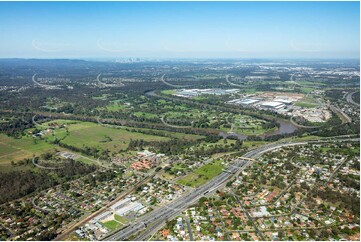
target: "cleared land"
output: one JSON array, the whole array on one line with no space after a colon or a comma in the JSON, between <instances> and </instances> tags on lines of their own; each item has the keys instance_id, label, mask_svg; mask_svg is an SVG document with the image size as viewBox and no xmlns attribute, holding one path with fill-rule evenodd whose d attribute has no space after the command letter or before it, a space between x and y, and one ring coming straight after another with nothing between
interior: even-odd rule
<instances>
[{"instance_id":1,"label":"cleared land","mask_svg":"<svg viewBox=\"0 0 361 242\"><path fill-rule=\"evenodd\" d=\"M169 140L169 138L139 133L133 132L128 131L123 128L115 129L102 126L100 124L87 122L78 122L78 123L67 126L69 131L68 135L66 130L62 129L56 132L56 137L65 137L62 142L75 147L82 148L85 146L92 147L98 147L103 149L107 149L111 151L118 151L121 149L126 149L131 139L142 139L145 141L165 141Z\"/></svg>"},{"instance_id":2,"label":"cleared land","mask_svg":"<svg viewBox=\"0 0 361 242\"><path fill-rule=\"evenodd\" d=\"M123 225L120 223L114 220L110 220L112 221L109 221L102 223L105 227L111 230L113 230L121 228Z\"/></svg>"},{"instance_id":3,"label":"cleared land","mask_svg":"<svg viewBox=\"0 0 361 242\"><path fill-rule=\"evenodd\" d=\"M15 162L26 158L30 158L34 155L38 155L55 149L60 150L67 150L57 145L49 143L50 141L54 141L55 137L61 139L63 143L71 145L82 149L84 146L93 147L97 147L104 150L107 149L113 152L118 152L127 148L130 140L142 139L149 142L160 141L167 141L173 138L185 139L190 140L194 140L202 138L203 136L163 131L158 131L161 133L170 137L166 137L141 133L142 132L151 131L148 129L134 129L141 132L135 132L127 131L126 129L132 130L134 128L125 127L121 127L118 129L105 127L96 123L67 120L55 120L39 125L36 128L40 130L45 130L50 123L65 124L67 128L55 128L55 136L50 133L45 134L42 138L35 138L30 134L23 136L19 139L0 134L0 171L5 171L15 168L11 165L11 161ZM79 160L89 163L89 160L79 158ZM34 128L26 131L26 132L35 130Z\"/></svg>"},{"instance_id":4,"label":"cleared land","mask_svg":"<svg viewBox=\"0 0 361 242\"><path fill-rule=\"evenodd\" d=\"M294 104L296 106L307 108L311 108L319 106L319 104L318 100L317 100L313 97L309 95L307 96L306 96Z\"/></svg>"},{"instance_id":5,"label":"cleared land","mask_svg":"<svg viewBox=\"0 0 361 242\"><path fill-rule=\"evenodd\" d=\"M12 137L9 137L3 134L0 134L0 171L5 171L9 169L9 168L13 169L10 161L18 161L23 159L32 157L33 154L38 155L55 148L55 146L45 142L44 140L36 140L31 136L24 136L20 139L16 139Z\"/></svg>"},{"instance_id":6,"label":"cleared land","mask_svg":"<svg viewBox=\"0 0 361 242\"><path fill-rule=\"evenodd\" d=\"M223 165L221 164L223 160L217 160L205 165L195 170L194 172L187 175L181 179L177 181L178 183L186 186L197 187L202 185L213 178L221 173L222 173Z\"/></svg>"}]
</instances>

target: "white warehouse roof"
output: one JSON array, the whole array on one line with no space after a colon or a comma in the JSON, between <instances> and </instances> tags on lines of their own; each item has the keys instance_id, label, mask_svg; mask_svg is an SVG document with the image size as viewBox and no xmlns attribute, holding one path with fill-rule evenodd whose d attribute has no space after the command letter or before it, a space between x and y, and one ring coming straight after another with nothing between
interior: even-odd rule
<instances>
[{"instance_id":1,"label":"white warehouse roof","mask_svg":"<svg viewBox=\"0 0 361 242\"><path fill-rule=\"evenodd\" d=\"M286 104L292 104L292 101L285 99L278 98L274 100L274 102L278 102Z\"/></svg>"},{"instance_id":2,"label":"white warehouse roof","mask_svg":"<svg viewBox=\"0 0 361 242\"><path fill-rule=\"evenodd\" d=\"M131 202L131 199L129 198L125 198L127 199L124 199L116 203L110 207L112 210L116 210L120 208L121 207L125 206L127 203Z\"/></svg>"},{"instance_id":3,"label":"white warehouse roof","mask_svg":"<svg viewBox=\"0 0 361 242\"><path fill-rule=\"evenodd\" d=\"M252 99L244 99L239 103L247 105L249 104L252 104L257 102L260 100Z\"/></svg>"},{"instance_id":4,"label":"white warehouse roof","mask_svg":"<svg viewBox=\"0 0 361 242\"><path fill-rule=\"evenodd\" d=\"M141 203L137 202L133 202L129 203L125 206L116 211L116 214L120 216L124 216L123 215L128 213L132 211L135 211L136 212L144 208L144 207Z\"/></svg>"},{"instance_id":5,"label":"white warehouse roof","mask_svg":"<svg viewBox=\"0 0 361 242\"><path fill-rule=\"evenodd\" d=\"M268 102L264 102L261 104L262 106L273 107L275 108L281 105L284 105L280 102L272 101L266 101Z\"/></svg>"}]
</instances>

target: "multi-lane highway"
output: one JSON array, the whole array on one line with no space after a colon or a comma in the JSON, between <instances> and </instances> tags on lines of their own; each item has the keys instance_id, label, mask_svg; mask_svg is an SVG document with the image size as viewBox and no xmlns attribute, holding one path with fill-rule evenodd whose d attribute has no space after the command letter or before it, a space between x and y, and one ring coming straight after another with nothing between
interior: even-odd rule
<instances>
[{"instance_id":1,"label":"multi-lane highway","mask_svg":"<svg viewBox=\"0 0 361 242\"><path fill-rule=\"evenodd\" d=\"M212 180L202 186L197 188L186 194L180 198L161 208L153 211L150 213L138 219L137 224L131 224L127 227L110 236L105 240L125 240L130 236L137 233L147 227L146 231L141 234L136 240L144 240L163 222L175 215L179 213L184 209L204 195L217 189L225 182L226 182L231 174L237 172L240 168L244 167L252 161L248 160L239 160L228 169Z\"/></svg>"},{"instance_id":2,"label":"multi-lane highway","mask_svg":"<svg viewBox=\"0 0 361 242\"><path fill-rule=\"evenodd\" d=\"M219 175L207 183L189 192L180 198L147 214L137 219L137 221L109 236L105 240L115 241L120 240L125 240L133 235L138 235L134 240L146 240L160 228L165 222L178 214L183 210L203 196L214 191L223 185L233 177L233 174L240 172L252 163L252 159L244 159L240 158L235 163L230 166ZM303 145L309 143L309 141L305 141L303 142L290 142L274 143L266 145L250 151L243 156L246 158L256 158L267 152L286 146ZM359 138L347 138L343 140L359 141ZM316 141L311 142L331 142L329 141Z\"/></svg>"},{"instance_id":3,"label":"multi-lane highway","mask_svg":"<svg viewBox=\"0 0 361 242\"><path fill-rule=\"evenodd\" d=\"M352 119L345 113L340 109L332 105L330 105L329 108L330 108L332 112L336 113L342 121L343 124L347 123L351 123L352 121Z\"/></svg>"},{"instance_id":4,"label":"multi-lane highway","mask_svg":"<svg viewBox=\"0 0 361 242\"><path fill-rule=\"evenodd\" d=\"M356 92L357 94L357 91L353 91L355 92L351 92L347 93L346 100L348 102L357 106L360 106L360 104L355 102L352 97Z\"/></svg>"}]
</instances>

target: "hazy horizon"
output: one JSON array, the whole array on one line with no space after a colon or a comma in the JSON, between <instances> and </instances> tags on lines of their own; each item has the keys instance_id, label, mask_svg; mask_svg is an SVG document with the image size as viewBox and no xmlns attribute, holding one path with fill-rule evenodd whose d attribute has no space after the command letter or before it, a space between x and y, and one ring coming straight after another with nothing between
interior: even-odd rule
<instances>
[{"instance_id":1,"label":"hazy horizon","mask_svg":"<svg viewBox=\"0 0 361 242\"><path fill-rule=\"evenodd\" d=\"M360 51L360 21L359 2L0 2L0 31L5 38L0 39L0 58L81 59L152 58L173 59L230 59L239 58L322 59L359 59Z\"/></svg>"}]
</instances>

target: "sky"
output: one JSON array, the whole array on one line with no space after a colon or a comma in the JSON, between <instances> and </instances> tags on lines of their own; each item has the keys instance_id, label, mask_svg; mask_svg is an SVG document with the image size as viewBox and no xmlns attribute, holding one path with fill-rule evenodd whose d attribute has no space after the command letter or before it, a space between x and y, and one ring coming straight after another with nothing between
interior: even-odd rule
<instances>
[{"instance_id":1,"label":"sky","mask_svg":"<svg viewBox=\"0 0 361 242\"><path fill-rule=\"evenodd\" d=\"M360 2L0 2L0 58L120 58L127 57L154 58L360 58Z\"/></svg>"}]
</instances>

